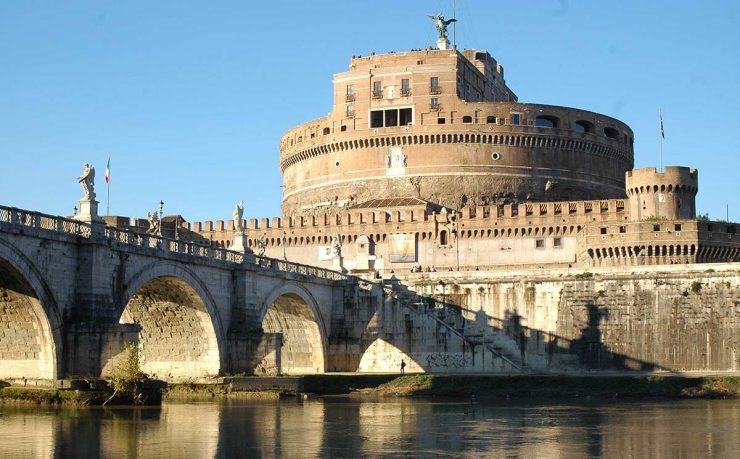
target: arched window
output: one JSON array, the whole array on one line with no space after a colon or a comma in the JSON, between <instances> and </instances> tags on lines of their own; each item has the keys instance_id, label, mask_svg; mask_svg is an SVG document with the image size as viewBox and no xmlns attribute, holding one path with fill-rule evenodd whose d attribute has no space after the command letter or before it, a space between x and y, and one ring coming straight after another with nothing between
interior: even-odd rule
<instances>
[{"instance_id":1,"label":"arched window","mask_svg":"<svg viewBox=\"0 0 740 459\"><path fill-rule=\"evenodd\" d=\"M575 130L578 132L584 132L588 133L593 132L593 124L587 121L584 120L580 120L575 123Z\"/></svg>"},{"instance_id":2,"label":"arched window","mask_svg":"<svg viewBox=\"0 0 740 459\"><path fill-rule=\"evenodd\" d=\"M486 121L487 124L494 124L498 121L497 120L496 116L487 116Z\"/></svg>"},{"instance_id":3,"label":"arched window","mask_svg":"<svg viewBox=\"0 0 740 459\"><path fill-rule=\"evenodd\" d=\"M535 125L539 127L553 128L557 128L559 123L559 119L553 116L546 116L538 116L535 121Z\"/></svg>"},{"instance_id":4,"label":"arched window","mask_svg":"<svg viewBox=\"0 0 740 459\"><path fill-rule=\"evenodd\" d=\"M619 133L616 129L608 127L607 127L605 128L604 129L604 133L608 138L617 139L619 138Z\"/></svg>"},{"instance_id":5,"label":"arched window","mask_svg":"<svg viewBox=\"0 0 740 459\"><path fill-rule=\"evenodd\" d=\"M448 245L448 235L446 230L442 230L441 232L440 230L440 245Z\"/></svg>"},{"instance_id":6,"label":"arched window","mask_svg":"<svg viewBox=\"0 0 740 459\"><path fill-rule=\"evenodd\" d=\"M323 130L323 135L327 135L330 134L330 129L329 127L325 127Z\"/></svg>"},{"instance_id":7,"label":"arched window","mask_svg":"<svg viewBox=\"0 0 740 459\"><path fill-rule=\"evenodd\" d=\"M462 118L462 122L466 124L470 124L473 121L471 116L463 116Z\"/></svg>"}]
</instances>

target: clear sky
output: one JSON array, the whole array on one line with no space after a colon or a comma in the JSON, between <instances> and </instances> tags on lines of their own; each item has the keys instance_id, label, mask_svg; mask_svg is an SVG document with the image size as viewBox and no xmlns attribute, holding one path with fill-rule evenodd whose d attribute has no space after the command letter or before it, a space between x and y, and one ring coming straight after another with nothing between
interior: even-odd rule
<instances>
[{"instance_id":1,"label":"clear sky","mask_svg":"<svg viewBox=\"0 0 740 459\"><path fill-rule=\"evenodd\" d=\"M436 32L426 14L451 13L451 0L223 1L68 1L0 0L0 204L68 216L82 193L75 179L85 162L92 162L97 169L97 190L103 212L105 207L104 167L109 154L112 158L111 214L144 216L164 199L166 214L181 213L190 221L229 218L235 202L245 199L245 217L279 216L281 185L278 163L280 134L293 126L328 113L332 102L331 74L346 70L352 55L420 48L433 44ZM728 203L731 219L740 220L738 140L733 137L740 125L740 2L733 0L517 0L457 0L458 47L487 49L506 69L507 82L521 101L570 106L614 116L628 123L635 132L636 168L658 164L658 109L662 107L666 133L665 164L699 168L698 211L722 219Z\"/></svg>"}]
</instances>

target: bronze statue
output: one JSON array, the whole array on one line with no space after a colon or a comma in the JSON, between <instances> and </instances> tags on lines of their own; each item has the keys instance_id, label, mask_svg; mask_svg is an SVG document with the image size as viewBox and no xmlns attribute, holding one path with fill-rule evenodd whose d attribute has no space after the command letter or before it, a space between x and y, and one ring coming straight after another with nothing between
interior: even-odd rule
<instances>
[{"instance_id":1,"label":"bronze statue","mask_svg":"<svg viewBox=\"0 0 740 459\"><path fill-rule=\"evenodd\" d=\"M445 21L445 17L442 14L435 16L429 16L429 18L433 20L435 24L437 30L439 34L440 39L448 40L447 27L454 22L458 22L453 18Z\"/></svg>"}]
</instances>

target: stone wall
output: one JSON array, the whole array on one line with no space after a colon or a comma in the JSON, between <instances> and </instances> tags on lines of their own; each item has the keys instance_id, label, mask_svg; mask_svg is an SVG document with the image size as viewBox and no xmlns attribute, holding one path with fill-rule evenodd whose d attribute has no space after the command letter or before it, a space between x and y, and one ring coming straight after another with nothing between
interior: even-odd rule
<instances>
[{"instance_id":1,"label":"stone wall","mask_svg":"<svg viewBox=\"0 0 740 459\"><path fill-rule=\"evenodd\" d=\"M408 276L404 281L417 292L446 305L448 309L459 313L459 326L476 333L486 333L492 337L503 334L515 341L521 350L523 360L536 369L556 371L566 370L721 371L735 371L740 365L740 264L669 266L649 269L637 267L587 272L560 270L538 273L434 273Z\"/></svg>"}]
</instances>

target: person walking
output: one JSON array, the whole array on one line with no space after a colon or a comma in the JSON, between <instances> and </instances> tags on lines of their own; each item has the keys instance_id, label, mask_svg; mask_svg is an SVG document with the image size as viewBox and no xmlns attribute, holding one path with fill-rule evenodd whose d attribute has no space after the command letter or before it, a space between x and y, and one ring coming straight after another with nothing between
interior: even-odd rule
<instances>
[{"instance_id":1,"label":"person walking","mask_svg":"<svg viewBox=\"0 0 740 459\"><path fill-rule=\"evenodd\" d=\"M405 374L405 370L406 364L404 360L402 358L400 365L400 372L402 375Z\"/></svg>"}]
</instances>

